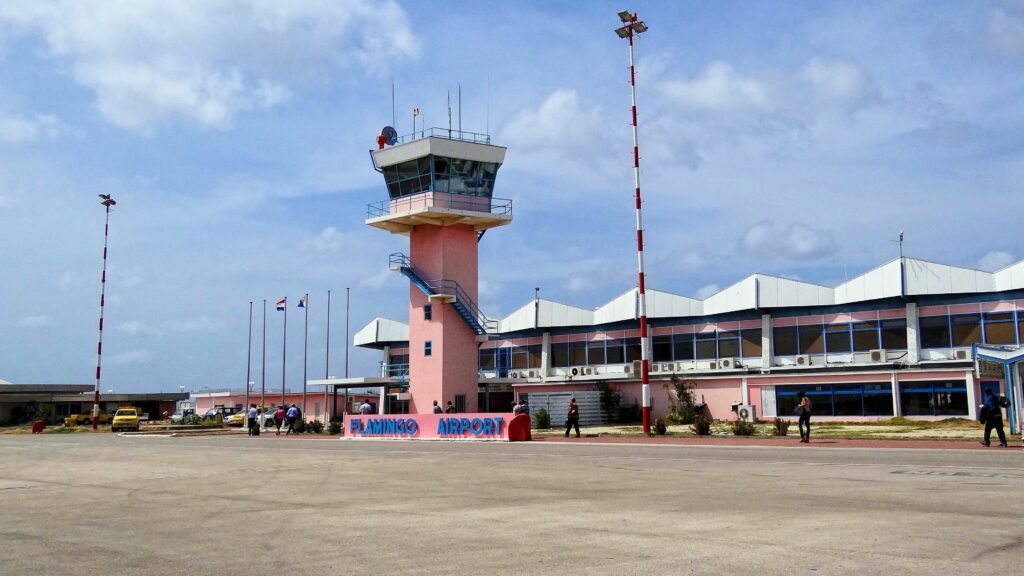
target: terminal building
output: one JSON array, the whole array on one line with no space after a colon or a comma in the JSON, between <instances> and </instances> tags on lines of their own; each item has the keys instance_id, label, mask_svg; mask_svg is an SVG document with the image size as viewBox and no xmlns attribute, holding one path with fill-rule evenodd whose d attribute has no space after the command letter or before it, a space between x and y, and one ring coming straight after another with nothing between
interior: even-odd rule
<instances>
[{"instance_id":1,"label":"terminal building","mask_svg":"<svg viewBox=\"0 0 1024 576\"><path fill-rule=\"evenodd\" d=\"M993 273L902 257L834 287L755 273L703 300L647 289L653 356L651 371L654 417L664 415L670 407L671 376L692 382L697 400L704 402L714 419L732 419L741 414L760 419L793 416L798 390L804 390L813 401L815 419L852 421L895 417L930 419L957 417L974 419L986 387L1012 396L1005 383L1022 378L1021 363L999 363L1003 357L1014 359L1024 340L1024 261ZM496 327L478 347L478 402L482 409L505 410L515 398L526 396L532 409L550 406L556 423L567 397L594 395L603 382L620 393L623 406L636 405L640 398L638 308L635 288L595 310L536 298L496 323ZM408 384L407 369L411 357L425 352L409 343L407 324L379 317L355 334L355 345L382 350L380 377L398 389ZM592 410L589 421L600 421L604 416Z\"/></svg>"},{"instance_id":2,"label":"terminal building","mask_svg":"<svg viewBox=\"0 0 1024 576\"><path fill-rule=\"evenodd\" d=\"M1010 420L1016 422L1021 400L1007 383L1020 382L1024 333L1024 261L990 272L901 257L834 287L754 273L704 300L647 289L653 416L663 416L671 408L673 377L691 383L695 397L715 419L766 419L793 416L798 391L804 390L812 400L815 419L974 418L986 388L1011 397ZM623 407L639 406L642 397L638 294L635 287L595 310L536 298L501 320L487 318L477 306L478 244L489 229L512 223L511 201L492 197L506 148L491 144L489 136L437 128L400 138L387 126L371 154L375 169L384 176L388 199L369 204L366 225L409 237L410 254L391 254L389 266L409 279L409 320L375 319L355 335L354 344L382 351L381 371L371 377L310 381L331 388L381 387L381 412L427 413L433 401L453 404L458 412L506 412L515 400L526 399L532 411L547 407L555 424L561 422L570 395L581 403L581 424L596 423L615 416L598 407L599 394L617 390Z\"/></svg>"}]
</instances>

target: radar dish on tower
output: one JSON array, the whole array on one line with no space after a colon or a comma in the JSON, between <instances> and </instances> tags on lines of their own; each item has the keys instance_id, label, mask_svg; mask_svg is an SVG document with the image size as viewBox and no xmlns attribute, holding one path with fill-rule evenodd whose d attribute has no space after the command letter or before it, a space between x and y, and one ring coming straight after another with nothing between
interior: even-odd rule
<instances>
[{"instance_id":1,"label":"radar dish on tower","mask_svg":"<svg viewBox=\"0 0 1024 576\"><path fill-rule=\"evenodd\" d=\"M389 126L385 126L381 131L381 135L385 137L386 141L384 142L388 145L394 145L398 143L398 136L397 132L393 127Z\"/></svg>"}]
</instances>

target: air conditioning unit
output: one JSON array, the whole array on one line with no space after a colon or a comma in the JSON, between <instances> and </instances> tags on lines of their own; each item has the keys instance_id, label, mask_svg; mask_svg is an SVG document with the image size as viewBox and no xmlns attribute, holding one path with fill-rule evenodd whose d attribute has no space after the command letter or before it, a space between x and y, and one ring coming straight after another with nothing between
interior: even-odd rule
<instances>
[{"instance_id":1,"label":"air conditioning unit","mask_svg":"<svg viewBox=\"0 0 1024 576\"><path fill-rule=\"evenodd\" d=\"M715 361L710 361L708 367L710 370L714 370L718 369L718 363Z\"/></svg>"},{"instance_id":2,"label":"air conditioning unit","mask_svg":"<svg viewBox=\"0 0 1024 576\"><path fill-rule=\"evenodd\" d=\"M754 405L739 405L736 410L738 419L748 422L754 422L756 418L755 409Z\"/></svg>"},{"instance_id":3,"label":"air conditioning unit","mask_svg":"<svg viewBox=\"0 0 1024 576\"><path fill-rule=\"evenodd\" d=\"M811 365L811 361L810 356L805 354L795 356L795 365L802 367L808 367Z\"/></svg>"},{"instance_id":4,"label":"air conditioning unit","mask_svg":"<svg viewBox=\"0 0 1024 576\"><path fill-rule=\"evenodd\" d=\"M512 378L518 378L519 376L519 372L517 371L512 371L511 370L510 375Z\"/></svg>"},{"instance_id":5,"label":"air conditioning unit","mask_svg":"<svg viewBox=\"0 0 1024 576\"><path fill-rule=\"evenodd\" d=\"M581 372L581 368L579 367L571 367L570 372L571 376L576 376L580 374Z\"/></svg>"},{"instance_id":6,"label":"air conditioning unit","mask_svg":"<svg viewBox=\"0 0 1024 576\"><path fill-rule=\"evenodd\" d=\"M735 358L723 358L718 360L718 369L723 370L733 369L738 367L740 362Z\"/></svg>"},{"instance_id":7,"label":"air conditioning unit","mask_svg":"<svg viewBox=\"0 0 1024 576\"><path fill-rule=\"evenodd\" d=\"M582 371L583 375L591 375L595 372L593 372L594 369L590 367L584 367Z\"/></svg>"},{"instance_id":8,"label":"air conditioning unit","mask_svg":"<svg viewBox=\"0 0 1024 576\"><path fill-rule=\"evenodd\" d=\"M536 378L537 376L537 372L532 370L528 372L528 377L531 378Z\"/></svg>"},{"instance_id":9,"label":"air conditioning unit","mask_svg":"<svg viewBox=\"0 0 1024 576\"><path fill-rule=\"evenodd\" d=\"M970 355L970 351L963 349L954 350L953 355L953 359L958 360L965 360L969 359Z\"/></svg>"},{"instance_id":10,"label":"air conditioning unit","mask_svg":"<svg viewBox=\"0 0 1024 576\"><path fill-rule=\"evenodd\" d=\"M661 365L659 364L651 364L650 372L653 373L662 371L661 370Z\"/></svg>"},{"instance_id":11,"label":"air conditioning unit","mask_svg":"<svg viewBox=\"0 0 1024 576\"><path fill-rule=\"evenodd\" d=\"M886 349L874 349L869 351L870 357L870 362L877 363L886 362L887 358Z\"/></svg>"}]
</instances>

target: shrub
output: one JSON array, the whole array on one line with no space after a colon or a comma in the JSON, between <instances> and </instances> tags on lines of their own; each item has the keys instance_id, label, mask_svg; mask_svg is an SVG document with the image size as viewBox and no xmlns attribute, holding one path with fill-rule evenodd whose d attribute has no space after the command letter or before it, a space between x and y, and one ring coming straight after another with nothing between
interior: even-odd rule
<instances>
[{"instance_id":1,"label":"shrub","mask_svg":"<svg viewBox=\"0 0 1024 576\"><path fill-rule=\"evenodd\" d=\"M677 375L673 374L669 383L663 385L667 390L670 384L674 392L674 398L670 395L671 407L666 419L669 423L684 424L691 424L698 415L698 411L695 405L695 400L693 395L694 383L684 380Z\"/></svg>"},{"instance_id":2,"label":"shrub","mask_svg":"<svg viewBox=\"0 0 1024 576\"><path fill-rule=\"evenodd\" d=\"M551 420L550 415L545 408L539 408L533 415L533 424L535 429L547 429L551 427Z\"/></svg>"},{"instance_id":3,"label":"shrub","mask_svg":"<svg viewBox=\"0 0 1024 576\"><path fill-rule=\"evenodd\" d=\"M330 435L337 435L341 432L342 424L340 420L336 419L332 419L329 424L328 431Z\"/></svg>"},{"instance_id":4,"label":"shrub","mask_svg":"<svg viewBox=\"0 0 1024 576\"><path fill-rule=\"evenodd\" d=\"M313 420L308 422L306 427L306 431L310 433L319 434L323 432L324 428L323 423L318 420Z\"/></svg>"},{"instance_id":5,"label":"shrub","mask_svg":"<svg viewBox=\"0 0 1024 576\"><path fill-rule=\"evenodd\" d=\"M602 411L609 421L614 421L618 415L621 402L621 396L619 392L611 387L607 382L602 381L597 384L597 389L600 395L600 403Z\"/></svg>"},{"instance_id":6,"label":"shrub","mask_svg":"<svg viewBox=\"0 0 1024 576\"><path fill-rule=\"evenodd\" d=\"M183 417L181 423L184 425L200 425L204 423L202 419L199 415L192 413L194 414L189 414Z\"/></svg>"},{"instance_id":7,"label":"shrub","mask_svg":"<svg viewBox=\"0 0 1024 576\"><path fill-rule=\"evenodd\" d=\"M712 421L708 418L702 415L698 415L693 418L691 425L691 429L697 436L711 435L711 427Z\"/></svg>"},{"instance_id":8,"label":"shrub","mask_svg":"<svg viewBox=\"0 0 1024 576\"><path fill-rule=\"evenodd\" d=\"M787 436L790 423L788 420L784 420L776 417L773 423L773 427L772 434L775 436Z\"/></svg>"},{"instance_id":9,"label":"shrub","mask_svg":"<svg viewBox=\"0 0 1024 576\"><path fill-rule=\"evenodd\" d=\"M664 418L657 418L654 424L654 433L659 436L664 436L667 432L667 427L666 422Z\"/></svg>"},{"instance_id":10,"label":"shrub","mask_svg":"<svg viewBox=\"0 0 1024 576\"><path fill-rule=\"evenodd\" d=\"M305 433L307 427L305 422L301 419L296 419L292 427L292 431L295 433Z\"/></svg>"},{"instance_id":11,"label":"shrub","mask_svg":"<svg viewBox=\"0 0 1024 576\"><path fill-rule=\"evenodd\" d=\"M756 428L755 424L741 419L736 419L732 425L732 430L735 436L750 436L754 434Z\"/></svg>"}]
</instances>

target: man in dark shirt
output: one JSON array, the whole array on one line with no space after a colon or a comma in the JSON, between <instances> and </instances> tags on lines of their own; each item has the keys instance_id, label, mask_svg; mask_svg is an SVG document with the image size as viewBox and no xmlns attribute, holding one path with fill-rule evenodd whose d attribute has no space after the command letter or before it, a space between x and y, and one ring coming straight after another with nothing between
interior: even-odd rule
<instances>
[{"instance_id":1,"label":"man in dark shirt","mask_svg":"<svg viewBox=\"0 0 1024 576\"><path fill-rule=\"evenodd\" d=\"M997 431L1001 447L1007 447L1007 443L1003 427L1002 414L999 398L994 394L992 389L988 388L985 392L982 410L985 416L985 424L984 437L982 444L987 447L990 446L990 436L993 429Z\"/></svg>"}]
</instances>

